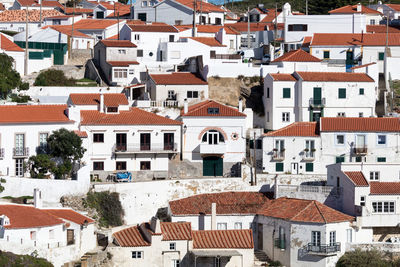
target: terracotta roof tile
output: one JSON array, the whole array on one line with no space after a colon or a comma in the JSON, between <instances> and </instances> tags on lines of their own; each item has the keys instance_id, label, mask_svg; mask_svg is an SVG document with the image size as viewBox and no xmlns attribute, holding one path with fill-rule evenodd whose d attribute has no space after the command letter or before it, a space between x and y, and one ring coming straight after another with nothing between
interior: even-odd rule
<instances>
[{"instance_id":1,"label":"terracotta roof tile","mask_svg":"<svg viewBox=\"0 0 400 267\"><path fill-rule=\"evenodd\" d=\"M245 113L239 112L237 108L230 107L226 105L221 104L213 100L207 100L194 105L193 105L188 108L188 112L184 115L182 110L181 115L184 117L237 117L246 117ZM209 114L208 109L210 108L218 108L220 112L216 113Z\"/></svg>"},{"instance_id":2,"label":"terracotta roof tile","mask_svg":"<svg viewBox=\"0 0 400 267\"><path fill-rule=\"evenodd\" d=\"M365 6L361 5L361 12L357 11L357 5L347 5L330 11L327 13L334 14L354 14L358 13L363 14L375 14L382 15L382 13L376 10L369 8Z\"/></svg>"},{"instance_id":3,"label":"terracotta roof tile","mask_svg":"<svg viewBox=\"0 0 400 267\"><path fill-rule=\"evenodd\" d=\"M74 23L74 29L83 30L88 30L105 29L113 25L115 25L119 22L115 19L82 19ZM124 20L120 20L120 23L124 22Z\"/></svg>"},{"instance_id":4,"label":"terracotta roof tile","mask_svg":"<svg viewBox=\"0 0 400 267\"><path fill-rule=\"evenodd\" d=\"M400 132L400 118L394 118L390 117L384 118L337 118L339 117L333 118L323 117L320 121L320 128L321 132Z\"/></svg>"},{"instance_id":5,"label":"terracotta roof tile","mask_svg":"<svg viewBox=\"0 0 400 267\"><path fill-rule=\"evenodd\" d=\"M255 192L220 192L222 193L201 194L169 202L169 205L171 212L174 216L178 215L198 215L202 213L207 214L211 214L211 207L212 203L216 203L216 211L218 215L227 214L255 214L259 208L270 200L263 193Z\"/></svg>"},{"instance_id":6,"label":"terracotta roof tile","mask_svg":"<svg viewBox=\"0 0 400 267\"><path fill-rule=\"evenodd\" d=\"M129 65L139 65L140 63L136 61L107 61L107 63L111 65L113 67L129 67Z\"/></svg>"},{"instance_id":7,"label":"terracotta roof tile","mask_svg":"<svg viewBox=\"0 0 400 267\"><path fill-rule=\"evenodd\" d=\"M58 218L64 219L75 223L81 225L82 225L86 222L85 221L88 223L94 223L94 220L75 211L71 209L43 209L43 211L48 213Z\"/></svg>"},{"instance_id":8,"label":"terracotta roof tile","mask_svg":"<svg viewBox=\"0 0 400 267\"><path fill-rule=\"evenodd\" d=\"M400 193L400 182L370 182L370 194L373 195L399 195Z\"/></svg>"},{"instance_id":9,"label":"terracotta roof tile","mask_svg":"<svg viewBox=\"0 0 400 267\"><path fill-rule=\"evenodd\" d=\"M74 133L80 137L81 138L87 138L88 136L87 132L85 131L74 130Z\"/></svg>"},{"instance_id":10,"label":"terracotta roof tile","mask_svg":"<svg viewBox=\"0 0 400 267\"><path fill-rule=\"evenodd\" d=\"M84 94L72 93L74 94L70 94L70 98L73 104L76 105L98 105L100 101L100 94ZM115 107L121 105L128 105L129 103L125 95L124 94L114 93L106 93L108 94L104 94L104 102L105 106L111 107Z\"/></svg>"},{"instance_id":11,"label":"terracotta roof tile","mask_svg":"<svg viewBox=\"0 0 400 267\"><path fill-rule=\"evenodd\" d=\"M350 172L344 172L345 175L357 186L367 186L369 185L362 172L357 171L354 171Z\"/></svg>"},{"instance_id":12,"label":"terracotta roof tile","mask_svg":"<svg viewBox=\"0 0 400 267\"><path fill-rule=\"evenodd\" d=\"M119 114L111 114L101 113L96 110L81 111L81 124L84 125L181 125L181 122L164 117L154 114L155 113L145 111L138 108L130 108L130 111L120 111Z\"/></svg>"},{"instance_id":13,"label":"terracotta roof tile","mask_svg":"<svg viewBox=\"0 0 400 267\"><path fill-rule=\"evenodd\" d=\"M316 81L337 82L374 82L374 80L369 76L365 73L359 73L337 72L294 72L304 81Z\"/></svg>"},{"instance_id":14,"label":"terracotta roof tile","mask_svg":"<svg viewBox=\"0 0 400 267\"><path fill-rule=\"evenodd\" d=\"M131 13L130 9L130 5L126 5L120 4L121 5L116 5L115 8L113 7L110 9L115 10L114 12L107 16L107 18L117 18L119 16L126 16L130 14ZM120 2L116 2L114 3L118 3Z\"/></svg>"},{"instance_id":15,"label":"terracotta roof tile","mask_svg":"<svg viewBox=\"0 0 400 267\"><path fill-rule=\"evenodd\" d=\"M247 229L245 230L206 230L194 231L192 232L193 240L193 249L250 249L254 248L252 229Z\"/></svg>"},{"instance_id":16,"label":"terracotta roof tile","mask_svg":"<svg viewBox=\"0 0 400 267\"><path fill-rule=\"evenodd\" d=\"M268 30L268 24L266 23L250 23L250 30L251 32L260 31L264 31ZM239 32L247 32L248 30L248 23L246 22L239 22L228 25Z\"/></svg>"},{"instance_id":17,"label":"terracotta roof tile","mask_svg":"<svg viewBox=\"0 0 400 267\"><path fill-rule=\"evenodd\" d=\"M0 3L0 11L2 11L6 10L6 9L3 3Z\"/></svg>"},{"instance_id":18,"label":"terracotta roof tile","mask_svg":"<svg viewBox=\"0 0 400 267\"><path fill-rule=\"evenodd\" d=\"M20 4L21 6L26 7L26 6L31 7L39 7L40 5L38 0L17 0ZM41 4L43 8L44 7L57 7L61 8L63 6L57 1L51 1L43 0ZM42 11L44 11L43 9Z\"/></svg>"},{"instance_id":19,"label":"terracotta roof tile","mask_svg":"<svg viewBox=\"0 0 400 267\"><path fill-rule=\"evenodd\" d=\"M312 39L312 36L305 36L303 40L302 47L309 47L311 43Z\"/></svg>"},{"instance_id":20,"label":"terracotta roof tile","mask_svg":"<svg viewBox=\"0 0 400 267\"><path fill-rule=\"evenodd\" d=\"M314 200L310 200L290 198L283 197L271 201L267 206L260 209L258 214L270 217L278 218L291 221L310 223L322 223L322 224L339 222L350 221L354 220L354 218L331 208L319 202Z\"/></svg>"},{"instance_id":21,"label":"terracotta roof tile","mask_svg":"<svg viewBox=\"0 0 400 267\"><path fill-rule=\"evenodd\" d=\"M385 33L387 32L387 28L386 25L366 25L366 32L369 33ZM389 25L388 29L389 33L400 33L400 29L399 29L395 27L390 27Z\"/></svg>"},{"instance_id":22,"label":"terracotta roof tile","mask_svg":"<svg viewBox=\"0 0 400 267\"><path fill-rule=\"evenodd\" d=\"M237 31L231 27L227 25L224 26L220 25L198 25L200 24L196 25L196 29L198 33L217 33L223 27L226 33L227 34L240 35L240 32ZM175 25L175 27L179 30L186 30L191 29L194 27L191 25Z\"/></svg>"},{"instance_id":23,"label":"terracotta roof tile","mask_svg":"<svg viewBox=\"0 0 400 267\"><path fill-rule=\"evenodd\" d=\"M161 222L160 224L163 238L161 239L165 241L180 240L192 240L192 234L191 223L189 222Z\"/></svg>"},{"instance_id":24,"label":"terracotta roof tile","mask_svg":"<svg viewBox=\"0 0 400 267\"><path fill-rule=\"evenodd\" d=\"M0 124L35 123L68 123L73 122L68 119L65 113L67 106L65 105L0 105Z\"/></svg>"},{"instance_id":25,"label":"terracotta roof tile","mask_svg":"<svg viewBox=\"0 0 400 267\"><path fill-rule=\"evenodd\" d=\"M135 44L128 40L102 40L101 42L107 47L138 47Z\"/></svg>"},{"instance_id":26,"label":"terracotta roof tile","mask_svg":"<svg viewBox=\"0 0 400 267\"><path fill-rule=\"evenodd\" d=\"M226 45L221 44L216 38L212 37L190 37L188 38L201 43L211 47L226 47Z\"/></svg>"},{"instance_id":27,"label":"terracotta roof tile","mask_svg":"<svg viewBox=\"0 0 400 267\"><path fill-rule=\"evenodd\" d=\"M341 33L314 33L313 39L311 43L311 47L316 46L362 46L385 46L386 42L386 33L369 33L363 34ZM400 46L400 33L389 33L388 38L388 46Z\"/></svg>"},{"instance_id":28,"label":"terracotta roof tile","mask_svg":"<svg viewBox=\"0 0 400 267\"><path fill-rule=\"evenodd\" d=\"M208 13L214 12L223 13L224 11L222 8L216 5L207 2L203 2L202 1L201 6L199 2L196 6L196 10L199 12ZM194 8L194 2L190 0L174 0L177 2L193 10Z\"/></svg>"},{"instance_id":29,"label":"terracotta roof tile","mask_svg":"<svg viewBox=\"0 0 400 267\"><path fill-rule=\"evenodd\" d=\"M271 62L321 62L322 60L315 57L301 49L297 49L299 50L293 50L284 54L280 57L276 59L273 61Z\"/></svg>"},{"instance_id":30,"label":"terracotta roof tile","mask_svg":"<svg viewBox=\"0 0 400 267\"><path fill-rule=\"evenodd\" d=\"M295 122L283 128L273 131L267 133L263 136L295 136L314 137L319 137L319 127L317 123L315 122Z\"/></svg>"},{"instance_id":31,"label":"terracotta roof tile","mask_svg":"<svg viewBox=\"0 0 400 267\"><path fill-rule=\"evenodd\" d=\"M24 49L23 49L9 39L3 34L0 34L1 36L1 43L0 41L1 49L2 49L6 51L20 52L24 52Z\"/></svg>"},{"instance_id":32,"label":"terracotta roof tile","mask_svg":"<svg viewBox=\"0 0 400 267\"><path fill-rule=\"evenodd\" d=\"M400 11L400 4L384 4L387 6L391 8L396 11Z\"/></svg>"},{"instance_id":33,"label":"terracotta roof tile","mask_svg":"<svg viewBox=\"0 0 400 267\"><path fill-rule=\"evenodd\" d=\"M297 81L295 77L291 74L275 73L269 73L269 74L273 79L275 81Z\"/></svg>"},{"instance_id":34,"label":"terracotta roof tile","mask_svg":"<svg viewBox=\"0 0 400 267\"><path fill-rule=\"evenodd\" d=\"M42 29L50 28L52 29L68 36L72 36L72 33L74 37L88 38L92 39L93 38L75 29L76 30L72 31L72 26L70 25L50 25L42 27Z\"/></svg>"},{"instance_id":35,"label":"terracotta roof tile","mask_svg":"<svg viewBox=\"0 0 400 267\"><path fill-rule=\"evenodd\" d=\"M63 7L62 6L61 11L62 9L65 14L73 14L77 15L78 14L82 14L93 13L93 9L87 8L75 8L75 9L72 7Z\"/></svg>"},{"instance_id":36,"label":"terracotta roof tile","mask_svg":"<svg viewBox=\"0 0 400 267\"><path fill-rule=\"evenodd\" d=\"M376 64L376 62L371 62L373 63L370 63L362 65L356 66L351 68L352 70L357 69L358 69L370 66Z\"/></svg>"},{"instance_id":37,"label":"terracotta roof tile","mask_svg":"<svg viewBox=\"0 0 400 267\"><path fill-rule=\"evenodd\" d=\"M138 226L133 226L114 233L113 236L121 247L137 247L150 246L151 244L144 239L141 232L140 231Z\"/></svg>"},{"instance_id":38,"label":"terracotta roof tile","mask_svg":"<svg viewBox=\"0 0 400 267\"><path fill-rule=\"evenodd\" d=\"M163 74L150 74L150 78L157 84L164 85L207 85L208 83L209 82L205 81L199 77L192 73L188 72L171 72L173 73Z\"/></svg>"},{"instance_id":39,"label":"terracotta roof tile","mask_svg":"<svg viewBox=\"0 0 400 267\"><path fill-rule=\"evenodd\" d=\"M0 22L25 22L26 20L26 10L22 9L20 10L6 10L0 13ZM40 12L37 8L37 10L28 10L28 18L29 22L39 22L40 18ZM51 17L60 15L64 15L63 14L56 10L42 10L42 19L43 19L47 17Z\"/></svg>"},{"instance_id":40,"label":"terracotta roof tile","mask_svg":"<svg viewBox=\"0 0 400 267\"><path fill-rule=\"evenodd\" d=\"M171 25L165 24L147 24L143 25L139 24L128 24L129 28L134 32L178 32L178 29Z\"/></svg>"},{"instance_id":41,"label":"terracotta roof tile","mask_svg":"<svg viewBox=\"0 0 400 267\"><path fill-rule=\"evenodd\" d=\"M261 22L265 22L267 23L274 22L277 16L279 16L281 12L276 12L275 14L275 9L267 9L267 12L263 12L268 15L262 19Z\"/></svg>"},{"instance_id":42,"label":"terracotta roof tile","mask_svg":"<svg viewBox=\"0 0 400 267\"><path fill-rule=\"evenodd\" d=\"M0 215L6 215L10 220L10 225L4 227L9 229L20 228L28 228L43 227L61 224L63 224L62 220L42 210L35 208L31 206L17 205L0 205Z\"/></svg>"}]
</instances>

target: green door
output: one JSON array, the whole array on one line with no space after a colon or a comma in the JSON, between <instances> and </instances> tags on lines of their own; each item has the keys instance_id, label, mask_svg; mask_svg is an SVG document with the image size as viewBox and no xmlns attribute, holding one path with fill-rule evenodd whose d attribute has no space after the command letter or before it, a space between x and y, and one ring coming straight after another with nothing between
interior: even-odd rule
<instances>
[{"instance_id":1,"label":"green door","mask_svg":"<svg viewBox=\"0 0 400 267\"><path fill-rule=\"evenodd\" d=\"M54 65L64 65L64 54L62 50L53 50L54 54L54 58L53 61Z\"/></svg>"},{"instance_id":2,"label":"green door","mask_svg":"<svg viewBox=\"0 0 400 267\"><path fill-rule=\"evenodd\" d=\"M219 157L207 157L203 158L203 176L223 176L223 159Z\"/></svg>"},{"instance_id":3,"label":"green door","mask_svg":"<svg viewBox=\"0 0 400 267\"><path fill-rule=\"evenodd\" d=\"M313 90L313 104L316 105L321 105L322 103L322 101L321 88L317 87L314 87Z\"/></svg>"}]
</instances>

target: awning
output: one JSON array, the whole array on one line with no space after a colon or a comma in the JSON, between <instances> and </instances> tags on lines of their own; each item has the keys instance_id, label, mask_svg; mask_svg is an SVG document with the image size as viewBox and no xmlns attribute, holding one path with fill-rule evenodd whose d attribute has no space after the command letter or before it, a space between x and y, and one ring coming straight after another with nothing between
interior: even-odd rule
<instances>
[{"instance_id":1,"label":"awning","mask_svg":"<svg viewBox=\"0 0 400 267\"><path fill-rule=\"evenodd\" d=\"M194 256L199 257L226 257L237 256L241 256L242 254L236 250L192 250L191 252Z\"/></svg>"}]
</instances>

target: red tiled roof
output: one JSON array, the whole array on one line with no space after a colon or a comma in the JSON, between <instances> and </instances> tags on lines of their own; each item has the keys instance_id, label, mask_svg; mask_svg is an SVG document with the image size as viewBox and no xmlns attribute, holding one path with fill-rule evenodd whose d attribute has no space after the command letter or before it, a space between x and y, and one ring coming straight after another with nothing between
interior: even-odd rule
<instances>
[{"instance_id":1,"label":"red tiled roof","mask_svg":"<svg viewBox=\"0 0 400 267\"><path fill-rule=\"evenodd\" d=\"M24 52L24 49L23 49L9 39L5 36L3 35L5 34L0 34L1 36L1 43L0 41L1 49L2 49L6 51L20 52Z\"/></svg>"},{"instance_id":2,"label":"red tiled roof","mask_svg":"<svg viewBox=\"0 0 400 267\"><path fill-rule=\"evenodd\" d=\"M65 105L0 105L0 124L7 124L30 123L68 123L73 122L68 119L65 113L67 106Z\"/></svg>"},{"instance_id":3,"label":"red tiled roof","mask_svg":"<svg viewBox=\"0 0 400 267\"><path fill-rule=\"evenodd\" d=\"M151 112L148 112L138 108L130 108L130 111L120 111L119 114L111 114L101 113L97 110L93 110L81 111L81 124L84 125L181 125L181 122L164 117L158 115Z\"/></svg>"},{"instance_id":4,"label":"red tiled roof","mask_svg":"<svg viewBox=\"0 0 400 267\"><path fill-rule=\"evenodd\" d=\"M178 29L171 25L165 24L148 24L144 25L138 24L128 24L129 28L134 32L178 32Z\"/></svg>"},{"instance_id":5,"label":"red tiled roof","mask_svg":"<svg viewBox=\"0 0 400 267\"><path fill-rule=\"evenodd\" d=\"M114 35L105 39L106 40L120 40L118 39L119 35L117 34L115 35Z\"/></svg>"},{"instance_id":6,"label":"red tiled roof","mask_svg":"<svg viewBox=\"0 0 400 267\"><path fill-rule=\"evenodd\" d=\"M193 249L254 249L252 229L247 229L245 230L206 230L194 231L192 232L193 240Z\"/></svg>"},{"instance_id":7,"label":"red tiled roof","mask_svg":"<svg viewBox=\"0 0 400 267\"><path fill-rule=\"evenodd\" d=\"M257 210L269 200L263 193L255 192L220 192L222 193L201 194L169 202L169 205L171 212L174 216L181 215L198 215L202 213L207 214L211 214L211 207L212 203L216 203L216 213L220 215L225 214L256 214Z\"/></svg>"},{"instance_id":8,"label":"red tiled roof","mask_svg":"<svg viewBox=\"0 0 400 267\"><path fill-rule=\"evenodd\" d=\"M389 26L387 30L387 28L386 25L366 25L366 32L369 33L386 33L387 31L388 30L389 33L400 33L400 29L399 29L395 27L391 27Z\"/></svg>"},{"instance_id":9,"label":"red tiled roof","mask_svg":"<svg viewBox=\"0 0 400 267\"><path fill-rule=\"evenodd\" d=\"M262 19L261 22L274 22L277 16L279 16L281 12L276 12L276 15L275 13L275 9L267 9L268 12L266 14L268 15Z\"/></svg>"},{"instance_id":10,"label":"red tiled roof","mask_svg":"<svg viewBox=\"0 0 400 267\"><path fill-rule=\"evenodd\" d=\"M144 239L140 231L138 226L133 226L114 233L113 236L121 247L137 247L150 246L151 244Z\"/></svg>"},{"instance_id":11,"label":"red tiled roof","mask_svg":"<svg viewBox=\"0 0 400 267\"><path fill-rule=\"evenodd\" d=\"M297 81L295 77L291 74L275 73L269 73L269 74L273 79L275 81Z\"/></svg>"},{"instance_id":12,"label":"red tiled roof","mask_svg":"<svg viewBox=\"0 0 400 267\"><path fill-rule=\"evenodd\" d=\"M80 137L81 138L87 138L88 136L87 132L85 131L74 130L74 133Z\"/></svg>"},{"instance_id":13,"label":"red tiled roof","mask_svg":"<svg viewBox=\"0 0 400 267\"><path fill-rule=\"evenodd\" d=\"M315 33L312 41L310 46L385 46L386 42L386 33L367 33L363 34L341 33ZM390 33L388 36L388 46L400 46L400 33Z\"/></svg>"},{"instance_id":14,"label":"red tiled roof","mask_svg":"<svg viewBox=\"0 0 400 267\"><path fill-rule=\"evenodd\" d=\"M0 215L6 215L10 220L10 225L4 227L9 229L20 228L31 228L51 226L61 224L63 224L63 221L48 213L42 210L35 208L31 206L15 205L0 205Z\"/></svg>"},{"instance_id":15,"label":"red tiled roof","mask_svg":"<svg viewBox=\"0 0 400 267\"><path fill-rule=\"evenodd\" d=\"M374 82L374 80L369 76L365 73L358 73L338 72L295 72L302 80L307 81L319 81L340 82Z\"/></svg>"},{"instance_id":16,"label":"red tiled roof","mask_svg":"<svg viewBox=\"0 0 400 267\"><path fill-rule=\"evenodd\" d=\"M163 238L161 239L165 241L180 240L192 240L192 236L191 223L189 222L161 222L160 224Z\"/></svg>"},{"instance_id":17,"label":"red tiled roof","mask_svg":"<svg viewBox=\"0 0 400 267\"><path fill-rule=\"evenodd\" d=\"M55 30L59 32L68 36L72 36L72 33L74 37L93 38L83 33L78 30L74 29L73 33L72 30L72 26L70 25L49 25L47 26L42 27L43 29L50 28Z\"/></svg>"},{"instance_id":18,"label":"red tiled roof","mask_svg":"<svg viewBox=\"0 0 400 267\"><path fill-rule=\"evenodd\" d=\"M309 47L311 43L312 39L312 36L305 36L303 40L302 47Z\"/></svg>"},{"instance_id":19,"label":"red tiled roof","mask_svg":"<svg viewBox=\"0 0 400 267\"><path fill-rule=\"evenodd\" d=\"M246 117L245 113L239 112L237 108L230 107L226 105L221 104L213 100L207 100L193 105L188 108L188 112L184 115L182 110L181 114L182 116L187 117L195 117L193 116L200 117ZM208 108L218 108L220 113L216 114L209 114L208 112Z\"/></svg>"},{"instance_id":20,"label":"red tiled roof","mask_svg":"<svg viewBox=\"0 0 400 267\"><path fill-rule=\"evenodd\" d=\"M116 11L107 16L107 18L109 18L121 16L126 16L130 14L131 13L130 9L130 5L125 5L119 4L121 5L116 5L114 10L114 7L111 9ZM114 3L118 3L120 2L116 2Z\"/></svg>"},{"instance_id":21,"label":"red tiled roof","mask_svg":"<svg viewBox=\"0 0 400 267\"><path fill-rule=\"evenodd\" d=\"M251 32L260 31L266 31L268 28L268 24L266 23L250 23L250 30ZM239 32L247 32L248 30L248 23L246 22L239 22L228 25Z\"/></svg>"},{"instance_id":22,"label":"red tiled roof","mask_svg":"<svg viewBox=\"0 0 400 267\"><path fill-rule=\"evenodd\" d=\"M368 67L368 66L376 64L376 62L371 62L373 63L370 63L362 65L356 66L351 68L352 70L361 68Z\"/></svg>"},{"instance_id":23,"label":"red tiled roof","mask_svg":"<svg viewBox=\"0 0 400 267\"><path fill-rule=\"evenodd\" d=\"M108 61L106 62L112 66L113 67L117 67L115 66L122 67L129 67L129 65L136 65L140 64L139 62L135 61Z\"/></svg>"},{"instance_id":24,"label":"red tiled roof","mask_svg":"<svg viewBox=\"0 0 400 267\"><path fill-rule=\"evenodd\" d=\"M101 42L107 47L138 47L135 44L128 40L102 40Z\"/></svg>"},{"instance_id":25,"label":"red tiled roof","mask_svg":"<svg viewBox=\"0 0 400 267\"><path fill-rule=\"evenodd\" d=\"M391 117L379 118L345 118L333 117L329 118L324 116L320 121L320 132L335 132L339 131L344 132L400 132L400 118Z\"/></svg>"},{"instance_id":26,"label":"red tiled roof","mask_svg":"<svg viewBox=\"0 0 400 267\"><path fill-rule=\"evenodd\" d=\"M280 57L276 59L273 61L271 62L321 62L322 60L315 57L301 49L297 49L299 50L293 50L284 54Z\"/></svg>"},{"instance_id":27,"label":"red tiled roof","mask_svg":"<svg viewBox=\"0 0 400 267\"><path fill-rule=\"evenodd\" d=\"M391 8L396 11L400 11L400 4L384 4L387 6Z\"/></svg>"},{"instance_id":28,"label":"red tiled roof","mask_svg":"<svg viewBox=\"0 0 400 267\"><path fill-rule=\"evenodd\" d=\"M6 9L3 3L0 3L0 11L2 11L6 10Z\"/></svg>"},{"instance_id":29,"label":"red tiled roof","mask_svg":"<svg viewBox=\"0 0 400 267\"><path fill-rule=\"evenodd\" d=\"M190 37L188 38L201 43L211 47L226 47L226 45L221 44L216 38L212 37Z\"/></svg>"},{"instance_id":30,"label":"red tiled roof","mask_svg":"<svg viewBox=\"0 0 400 267\"><path fill-rule=\"evenodd\" d=\"M367 186L369 185L362 172L358 171L354 171L350 172L344 172L345 175L357 186Z\"/></svg>"},{"instance_id":31,"label":"red tiled roof","mask_svg":"<svg viewBox=\"0 0 400 267\"><path fill-rule=\"evenodd\" d=\"M201 4L197 2L196 9L199 13L200 11L203 13L209 13L214 12L223 13L224 11L222 8L216 5L206 2L202 2ZM190 0L175 0L176 2L181 4L193 10L194 8L194 2Z\"/></svg>"},{"instance_id":32,"label":"red tiled roof","mask_svg":"<svg viewBox=\"0 0 400 267\"><path fill-rule=\"evenodd\" d=\"M70 98L73 104L76 105L98 105L100 101L100 94L84 94L72 93L74 94L70 94ZM106 93L108 94L104 94L104 105L110 107L115 107L121 105L128 105L129 103L125 95L124 94L116 93Z\"/></svg>"},{"instance_id":33,"label":"red tiled roof","mask_svg":"<svg viewBox=\"0 0 400 267\"><path fill-rule=\"evenodd\" d=\"M26 7L26 6L31 7L39 7L40 5L38 0L17 0L20 4L21 6ZM61 9L62 5L57 1L49 1L43 0L41 4L43 8L44 7L60 7ZM43 9L42 11L44 11Z\"/></svg>"},{"instance_id":34,"label":"red tiled roof","mask_svg":"<svg viewBox=\"0 0 400 267\"><path fill-rule=\"evenodd\" d=\"M319 202L314 200L310 200L290 198L283 197L271 201L267 206L260 209L258 214L270 217L278 218L291 221L310 223L322 223L322 224L339 222L350 221L354 220L354 218L331 208Z\"/></svg>"},{"instance_id":35,"label":"red tiled roof","mask_svg":"<svg viewBox=\"0 0 400 267\"><path fill-rule=\"evenodd\" d=\"M222 28L225 30L226 34L240 35L240 32L237 31L231 27L227 25L224 26L220 25L203 25L197 24L196 27L197 32L200 33L217 33ZM191 25L175 25L174 27L178 29L178 31L189 30L190 28L190 30L194 27Z\"/></svg>"},{"instance_id":36,"label":"red tiled roof","mask_svg":"<svg viewBox=\"0 0 400 267\"><path fill-rule=\"evenodd\" d=\"M63 7L61 8L65 14L78 14L89 13L93 13L93 9L87 8L77 8L76 6L75 10L73 7Z\"/></svg>"},{"instance_id":37,"label":"red tiled roof","mask_svg":"<svg viewBox=\"0 0 400 267\"><path fill-rule=\"evenodd\" d=\"M365 6L361 5L361 12L357 11L357 5L347 5L330 11L327 13L334 14L353 14L357 13L364 14L375 14L382 15L382 13L376 10L369 8Z\"/></svg>"},{"instance_id":38,"label":"red tiled roof","mask_svg":"<svg viewBox=\"0 0 400 267\"><path fill-rule=\"evenodd\" d=\"M400 193L400 182L370 182L370 194L375 195L399 195Z\"/></svg>"},{"instance_id":39,"label":"red tiled roof","mask_svg":"<svg viewBox=\"0 0 400 267\"><path fill-rule=\"evenodd\" d=\"M94 220L75 211L71 209L44 209L42 210L58 218L64 219L75 223L81 225L82 225L86 222L85 221L88 223L94 223Z\"/></svg>"},{"instance_id":40,"label":"red tiled roof","mask_svg":"<svg viewBox=\"0 0 400 267\"><path fill-rule=\"evenodd\" d=\"M119 22L115 19L82 19L74 23L74 29L86 30L88 29L92 30L97 29L104 29L116 24ZM120 20L120 24L121 23L125 20Z\"/></svg>"},{"instance_id":41,"label":"red tiled roof","mask_svg":"<svg viewBox=\"0 0 400 267\"><path fill-rule=\"evenodd\" d=\"M26 18L26 10L22 9L20 10L6 10L0 13L0 22L24 22L25 24ZM36 9L37 10L28 10L28 18L29 22L39 22L40 20L40 10ZM48 17L58 16L59 15L63 15L63 14L56 10L42 10L42 20L43 20Z\"/></svg>"},{"instance_id":42,"label":"red tiled roof","mask_svg":"<svg viewBox=\"0 0 400 267\"><path fill-rule=\"evenodd\" d=\"M209 82L205 81L194 74L189 72L171 72L173 73L163 74L150 74L150 78L157 84L164 85L207 85L208 83Z\"/></svg>"},{"instance_id":43,"label":"red tiled roof","mask_svg":"<svg viewBox=\"0 0 400 267\"><path fill-rule=\"evenodd\" d=\"M283 128L273 131L267 133L263 136L294 136L315 137L319 137L319 128L317 123L315 122L295 122Z\"/></svg>"}]
</instances>

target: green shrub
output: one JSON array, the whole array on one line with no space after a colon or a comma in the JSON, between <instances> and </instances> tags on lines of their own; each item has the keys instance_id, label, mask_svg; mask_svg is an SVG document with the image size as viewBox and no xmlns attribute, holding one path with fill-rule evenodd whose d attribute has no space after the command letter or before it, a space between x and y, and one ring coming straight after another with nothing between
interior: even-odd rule
<instances>
[{"instance_id":1,"label":"green shrub","mask_svg":"<svg viewBox=\"0 0 400 267\"><path fill-rule=\"evenodd\" d=\"M30 96L28 96L22 95L22 96L14 94L11 94L10 97L12 102L21 103L26 103L30 100L31 100Z\"/></svg>"},{"instance_id":2,"label":"green shrub","mask_svg":"<svg viewBox=\"0 0 400 267\"><path fill-rule=\"evenodd\" d=\"M255 75L255 76L249 78L250 83L255 83L260 82L260 77Z\"/></svg>"},{"instance_id":3,"label":"green shrub","mask_svg":"<svg viewBox=\"0 0 400 267\"><path fill-rule=\"evenodd\" d=\"M64 72L60 70L50 69L40 73L37 77L34 83L35 86L73 86L76 84L76 80L71 78L67 78L64 73Z\"/></svg>"},{"instance_id":4,"label":"green shrub","mask_svg":"<svg viewBox=\"0 0 400 267\"><path fill-rule=\"evenodd\" d=\"M269 264L269 266L282 266L281 262L279 261L270 261Z\"/></svg>"},{"instance_id":5,"label":"green shrub","mask_svg":"<svg viewBox=\"0 0 400 267\"><path fill-rule=\"evenodd\" d=\"M18 255L10 252L6 252L0 251L0 266L21 267L25 266L34 267L53 267L53 264L52 264L45 259L27 255Z\"/></svg>"},{"instance_id":6,"label":"green shrub","mask_svg":"<svg viewBox=\"0 0 400 267\"><path fill-rule=\"evenodd\" d=\"M107 192L89 192L85 200L84 201L84 205L93 208L97 211L100 216L99 221L99 225L103 227L117 226L121 226L123 223L123 218L124 212L121 203L119 199L119 194L114 192L110 192L106 191Z\"/></svg>"},{"instance_id":7,"label":"green shrub","mask_svg":"<svg viewBox=\"0 0 400 267\"><path fill-rule=\"evenodd\" d=\"M245 78L244 75L238 75L237 78L239 80L243 80Z\"/></svg>"},{"instance_id":8,"label":"green shrub","mask_svg":"<svg viewBox=\"0 0 400 267\"><path fill-rule=\"evenodd\" d=\"M357 249L354 251L346 252L338 261L336 264L336 267L366 267L370 266L379 267L391 267L392 263L388 260L384 259L383 253L377 250L373 250L363 251L361 249Z\"/></svg>"}]
</instances>

